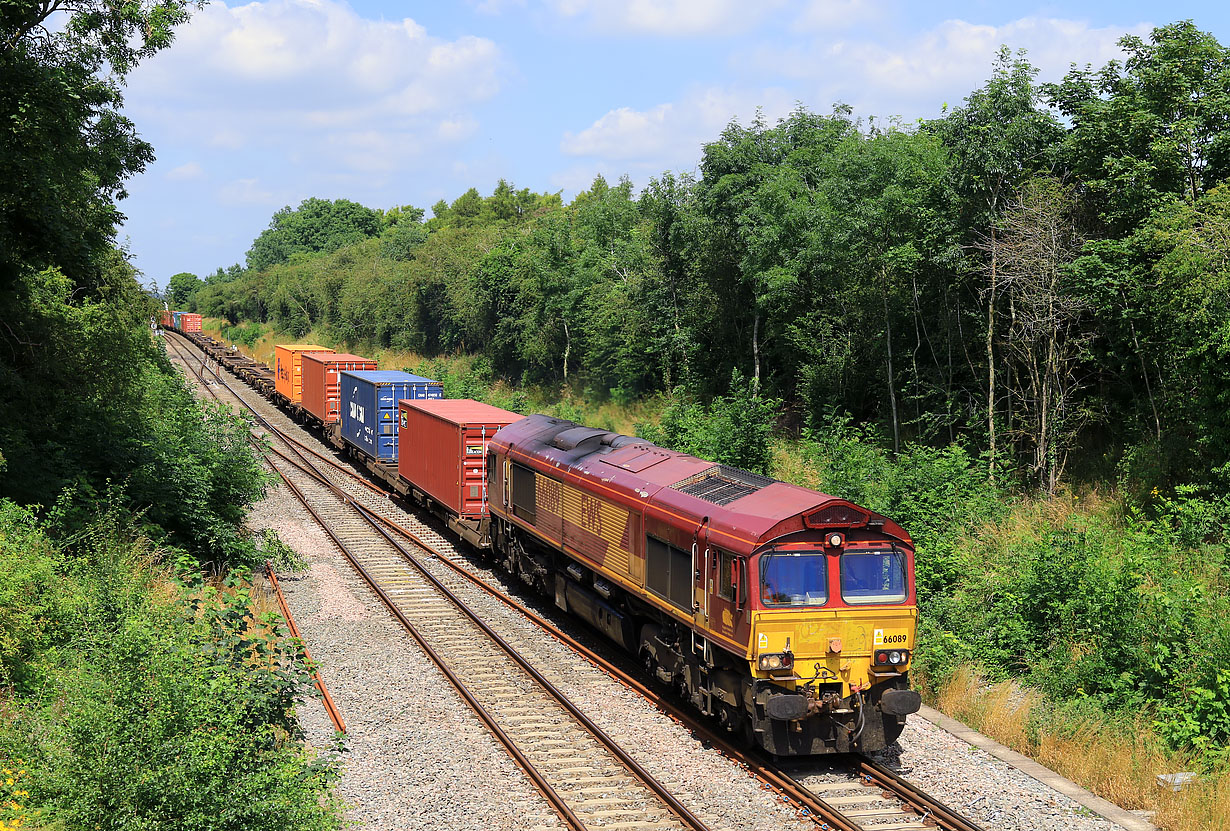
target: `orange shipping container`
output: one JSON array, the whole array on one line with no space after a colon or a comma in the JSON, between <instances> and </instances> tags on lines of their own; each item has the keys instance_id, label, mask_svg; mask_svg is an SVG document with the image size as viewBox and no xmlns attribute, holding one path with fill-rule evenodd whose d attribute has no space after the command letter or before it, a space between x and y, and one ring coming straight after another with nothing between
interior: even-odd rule
<instances>
[{"instance_id":1,"label":"orange shipping container","mask_svg":"<svg viewBox=\"0 0 1230 831\"><path fill-rule=\"evenodd\" d=\"M202 332L202 319L200 314L184 312L180 316L180 330L186 333L198 333Z\"/></svg>"},{"instance_id":2,"label":"orange shipping container","mask_svg":"<svg viewBox=\"0 0 1230 831\"><path fill-rule=\"evenodd\" d=\"M441 399L437 400L400 400L399 405L399 442L398 471L400 476L444 506L453 514L465 519L479 519L487 514L486 452L488 443L497 430L506 425L523 419L521 415L480 402L466 399Z\"/></svg>"},{"instance_id":3,"label":"orange shipping container","mask_svg":"<svg viewBox=\"0 0 1230 831\"><path fill-rule=\"evenodd\" d=\"M332 349L314 345L276 345L275 350L275 362L274 366L276 391L293 403L300 403L302 399L302 356L304 352L322 353L333 353Z\"/></svg>"},{"instance_id":4,"label":"orange shipping container","mask_svg":"<svg viewBox=\"0 0 1230 831\"><path fill-rule=\"evenodd\" d=\"M159 319L160 325L166 328L170 328L174 326L173 312L169 310L159 310Z\"/></svg>"},{"instance_id":5,"label":"orange shipping container","mask_svg":"<svg viewBox=\"0 0 1230 831\"><path fill-rule=\"evenodd\" d=\"M346 353L315 353L305 352L302 356L302 406L326 423L339 421L339 371L352 371L378 370L377 361Z\"/></svg>"}]
</instances>

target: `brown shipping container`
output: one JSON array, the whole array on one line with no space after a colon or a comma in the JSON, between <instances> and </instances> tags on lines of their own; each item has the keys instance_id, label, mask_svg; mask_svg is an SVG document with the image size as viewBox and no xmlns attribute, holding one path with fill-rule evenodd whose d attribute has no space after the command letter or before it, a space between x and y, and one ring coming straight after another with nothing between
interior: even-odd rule
<instances>
[{"instance_id":1,"label":"brown shipping container","mask_svg":"<svg viewBox=\"0 0 1230 831\"><path fill-rule=\"evenodd\" d=\"M494 433L503 426L521 420L521 415L480 402L467 399L442 399L438 400L403 400L399 402L399 442L398 471L400 476L462 518L479 518L486 515L486 472L485 465L487 445Z\"/></svg>"},{"instance_id":2,"label":"brown shipping container","mask_svg":"<svg viewBox=\"0 0 1230 831\"><path fill-rule=\"evenodd\" d=\"M333 353L332 349L314 345L276 345L274 367L276 391L294 403L300 403L302 399L302 356L304 352Z\"/></svg>"},{"instance_id":3,"label":"brown shipping container","mask_svg":"<svg viewBox=\"0 0 1230 831\"><path fill-rule=\"evenodd\" d=\"M339 421L339 370L378 370L377 361L346 353L302 353L302 406L325 423Z\"/></svg>"},{"instance_id":4,"label":"brown shipping container","mask_svg":"<svg viewBox=\"0 0 1230 831\"><path fill-rule=\"evenodd\" d=\"M173 312L169 310L159 310L159 319L160 325L166 328L170 328L174 326Z\"/></svg>"},{"instance_id":5,"label":"brown shipping container","mask_svg":"<svg viewBox=\"0 0 1230 831\"><path fill-rule=\"evenodd\" d=\"M182 313L180 319L180 326L182 331L186 333L198 333L202 332L202 318L200 314L190 313Z\"/></svg>"}]
</instances>

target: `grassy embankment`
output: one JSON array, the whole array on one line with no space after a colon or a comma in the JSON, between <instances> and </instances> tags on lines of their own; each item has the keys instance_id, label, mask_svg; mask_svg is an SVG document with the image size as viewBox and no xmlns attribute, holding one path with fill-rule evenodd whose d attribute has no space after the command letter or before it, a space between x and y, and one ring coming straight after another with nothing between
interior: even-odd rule
<instances>
[{"instance_id":1,"label":"grassy embankment","mask_svg":"<svg viewBox=\"0 0 1230 831\"><path fill-rule=\"evenodd\" d=\"M1230 775L1211 733L1224 727L1217 710L1220 673L1209 664L1223 644L1219 630L1230 628L1226 601L1230 563L1209 503L1180 494L1154 494L1144 511L1121 497L1094 490L1049 498L1003 493L986 486L982 464L959 449L912 448L895 460L875 447L874 437L842 424L829 433L799 441L774 440L772 472L781 479L848 497L899 519L916 536L923 607L914 682L935 707L1127 808L1155 811L1157 824L1167 831L1230 831ZM658 399L630 407L591 405L572 395L514 388L491 379L471 357L429 361L416 355L354 348L388 366L443 379L448 395L480 398L521 412L544 411L625 433L658 417L666 403ZM1158 773L1203 770L1208 778L1176 795L1157 787ZM263 331L244 350L269 362L278 336ZM309 336L300 340L333 346L326 338Z\"/></svg>"}]
</instances>

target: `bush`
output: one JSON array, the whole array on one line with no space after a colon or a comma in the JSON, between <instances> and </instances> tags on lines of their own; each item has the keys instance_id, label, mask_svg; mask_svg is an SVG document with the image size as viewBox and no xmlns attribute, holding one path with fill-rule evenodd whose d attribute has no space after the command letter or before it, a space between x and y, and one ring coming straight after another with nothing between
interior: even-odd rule
<instances>
[{"instance_id":1,"label":"bush","mask_svg":"<svg viewBox=\"0 0 1230 831\"><path fill-rule=\"evenodd\" d=\"M39 560L41 594L54 598L58 627L23 627L25 648L16 659L27 668L14 677L41 677L39 685L16 688L0 727L0 758L23 760L29 813L44 827L86 828L314 830L340 828L341 815L328 787L337 776L334 767L310 754L299 739L293 701L312 692L301 644L279 636L272 617L258 618L240 576L232 575L216 586L205 586L191 570L186 583L174 583L148 546L125 530L113 512L80 535L71 550L58 552L30 513L8 502L0 504L0 618L21 619L22 601L14 594L14 562ZM18 577L16 586L30 586L29 577Z\"/></svg>"},{"instance_id":2,"label":"bush","mask_svg":"<svg viewBox=\"0 0 1230 831\"><path fill-rule=\"evenodd\" d=\"M685 396L681 390L676 391L674 401L663 411L659 425L638 424L636 428L638 435L662 446L716 462L767 475L771 464L771 436L774 423L781 406L781 400L762 396L752 382L734 371L728 394L715 397L708 406Z\"/></svg>"}]
</instances>

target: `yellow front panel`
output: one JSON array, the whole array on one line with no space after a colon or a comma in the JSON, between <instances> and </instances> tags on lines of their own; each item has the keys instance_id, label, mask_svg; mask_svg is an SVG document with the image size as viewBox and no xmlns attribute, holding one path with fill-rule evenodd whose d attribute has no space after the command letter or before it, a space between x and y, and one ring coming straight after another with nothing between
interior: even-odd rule
<instances>
[{"instance_id":1,"label":"yellow front panel","mask_svg":"<svg viewBox=\"0 0 1230 831\"><path fill-rule=\"evenodd\" d=\"M849 608L802 611L763 611L755 613L753 623L753 665L760 654L784 652L789 638L790 649L795 656L795 674L805 681L811 679L820 670L819 682L841 680L846 695L851 685L862 687L887 679L889 675L871 675L871 652L882 646L912 650L915 642L916 609L912 607L866 609ZM829 651L834 640L840 640L841 652ZM759 677L770 677L765 673L758 673Z\"/></svg>"}]
</instances>

